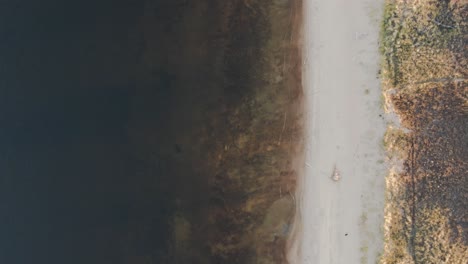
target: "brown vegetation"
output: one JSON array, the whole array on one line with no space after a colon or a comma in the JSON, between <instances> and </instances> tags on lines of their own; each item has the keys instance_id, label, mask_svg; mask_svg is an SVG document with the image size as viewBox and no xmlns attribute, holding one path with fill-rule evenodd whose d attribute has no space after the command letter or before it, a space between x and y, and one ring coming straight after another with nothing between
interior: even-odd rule
<instances>
[{"instance_id":1,"label":"brown vegetation","mask_svg":"<svg viewBox=\"0 0 468 264\"><path fill-rule=\"evenodd\" d=\"M385 251L381 261L385 263L465 263L468 252L468 216L466 211L468 198L468 180L466 176L468 169L467 156L468 128L467 71L468 60L466 46L468 27L468 4L462 1L387 1L381 39L382 43L384 92L390 107L394 109L401 119L404 131L387 133L386 142L387 149L392 152L397 152L403 163L402 171L393 171L387 178L387 196L385 234Z\"/></svg>"}]
</instances>

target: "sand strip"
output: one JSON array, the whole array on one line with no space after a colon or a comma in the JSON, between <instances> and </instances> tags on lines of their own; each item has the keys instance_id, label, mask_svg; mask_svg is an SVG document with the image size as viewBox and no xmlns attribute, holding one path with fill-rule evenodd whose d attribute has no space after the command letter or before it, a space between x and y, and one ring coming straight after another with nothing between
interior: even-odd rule
<instances>
[{"instance_id":1,"label":"sand strip","mask_svg":"<svg viewBox=\"0 0 468 264\"><path fill-rule=\"evenodd\" d=\"M383 1L350 0L313 0L304 2L304 49L303 76L306 101L306 135L307 149L302 190L301 212L303 229L301 243L301 259L298 263L333 264L374 263L382 248L383 241L381 229L383 218L385 166L382 139L385 129L380 99L380 82L378 78L379 58L378 47L379 23L382 11ZM341 171L342 179L336 183L330 179L335 165Z\"/></svg>"}]
</instances>

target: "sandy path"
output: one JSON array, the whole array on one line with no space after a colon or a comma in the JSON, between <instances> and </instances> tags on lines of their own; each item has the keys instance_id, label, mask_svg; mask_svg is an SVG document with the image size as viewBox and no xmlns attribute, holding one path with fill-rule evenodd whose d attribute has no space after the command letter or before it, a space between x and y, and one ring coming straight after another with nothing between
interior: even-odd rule
<instances>
[{"instance_id":1,"label":"sandy path","mask_svg":"<svg viewBox=\"0 0 468 264\"><path fill-rule=\"evenodd\" d=\"M307 102L307 145L306 162L302 198L303 236L301 246L302 263L333 264L374 263L382 246L382 234L380 230L383 220L384 182L385 170L382 141L385 125L380 107L380 89L377 77L379 61L378 48L378 32L383 0L308 0L304 2L305 13L304 36L305 41L304 62L304 80ZM335 163L342 173L342 180L334 183L330 178Z\"/></svg>"}]
</instances>

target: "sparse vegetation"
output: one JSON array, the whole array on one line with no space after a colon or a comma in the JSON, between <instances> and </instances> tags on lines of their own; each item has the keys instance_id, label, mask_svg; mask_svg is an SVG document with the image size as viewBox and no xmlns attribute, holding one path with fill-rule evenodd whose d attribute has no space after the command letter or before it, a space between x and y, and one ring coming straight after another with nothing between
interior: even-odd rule
<instances>
[{"instance_id":1,"label":"sparse vegetation","mask_svg":"<svg viewBox=\"0 0 468 264\"><path fill-rule=\"evenodd\" d=\"M363 264L367 264L368 263L368 259L367 255L368 251L368 246L363 246L360 248L361 254L360 262Z\"/></svg>"},{"instance_id":2,"label":"sparse vegetation","mask_svg":"<svg viewBox=\"0 0 468 264\"><path fill-rule=\"evenodd\" d=\"M465 160L468 155L466 144L468 142L467 79L468 60L466 48L466 40L468 36L468 5L466 1L411 1L387 0L381 33L382 74L384 92L387 104L392 105L386 109L394 109L401 119L405 132L398 128L389 128L385 136L384 143L390 156L396 156L401 160L402 168L394 167L387 177L387 187L385 217L385 247L380 263L465 263L468 252L467 208L468 202L466 198L468 182L466 175L468 165Z\"/></svg>"}]
</instances>

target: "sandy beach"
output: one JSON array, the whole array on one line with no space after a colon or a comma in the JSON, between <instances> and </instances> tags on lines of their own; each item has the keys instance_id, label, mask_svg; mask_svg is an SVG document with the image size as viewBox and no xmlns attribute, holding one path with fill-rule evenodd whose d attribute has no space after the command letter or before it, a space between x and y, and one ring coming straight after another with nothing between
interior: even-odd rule
<instances>
[{"instance_id":1,"label":"sandy beach","mask_svg":"<svg viewBox=\"0 0 468 264\"><path fill-rule=\"evenodd\" d=\"M353 0L314 0L304 2L304 37L303 78L306 101L306 151L304 177L299 191L302 228L298 263L350 264L357 263L375 263L382 249L383 239L381 228L383 222L385 165L382 139L385 129L385 122L380 100L381 94L378 76L379 62L378 44L379 26L383 1ZM331 180L334 166L341 172L342 179L337 182Z\"/></svg>"}]
</instances>

